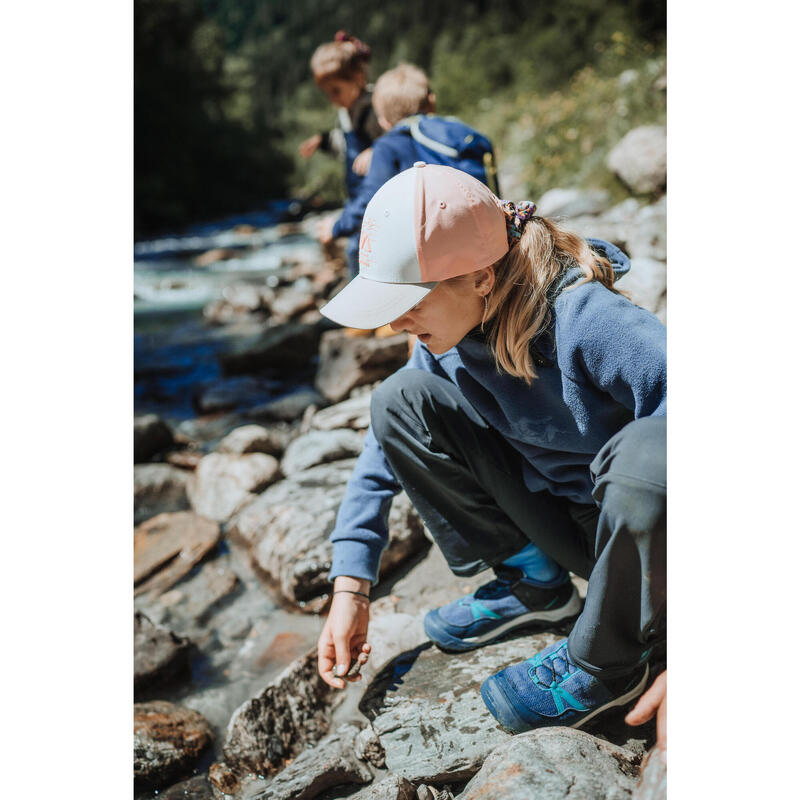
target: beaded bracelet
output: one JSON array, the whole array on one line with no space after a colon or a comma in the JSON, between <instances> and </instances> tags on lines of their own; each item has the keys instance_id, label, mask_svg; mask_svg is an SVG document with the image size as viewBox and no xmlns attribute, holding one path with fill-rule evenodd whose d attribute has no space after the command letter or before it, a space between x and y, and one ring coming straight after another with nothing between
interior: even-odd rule
<instances>
[{"instance_id":1,"label":"beaded bracelet","mask_svg":"<svg viewBox=\"0 0 800 800\"><path fill-rule=\"evenodd\" d=\"M338 593L348 593L361 596L369 600L369 595L365 593L353 590L347 590L342 589L336 590L332 593L334 595Z\"/></svg>"}]
</instances>

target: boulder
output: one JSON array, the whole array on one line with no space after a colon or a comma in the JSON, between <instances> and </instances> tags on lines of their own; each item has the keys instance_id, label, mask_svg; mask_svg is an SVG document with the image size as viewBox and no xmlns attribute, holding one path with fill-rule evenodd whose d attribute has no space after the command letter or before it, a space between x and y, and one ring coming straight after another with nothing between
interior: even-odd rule
<instances>
[{"instance_id":1,"label":"boulder","mask_svg":"<svg viewBox=\"0 0 800 800\"><path fill-rule=\"evenodd\" d=\"M501 729L486 707L480 695L480 685L486 677L543 649L559 637L551 633L542 633L488 646L466 654L448 655L428 644L400 656L389 664L370 685L360 705L361 710L369 718L384 750L388 770L413 782L437 783L467 779L476 773L492 750L509 739L510 735Z\"/></svg>"},{"instance_id":2,"label":"boulder","mask_svg":"<svg viewBox=\"0 0 800 800\"><path fill-rule=\"evenodd\" d=\"M661 758L659 749L655 747L647 753L641 766L639 781L633 793L633 800L667 800L667 768Z\"/></svg>"},{"instance_id":3,"label":"boulder","mask_svg":"<svg viewBox=\"0 0 800 800\"><path fill-rule=\"evenodd\" d=\"M198 513L221 522L225 521L255 498L258 493L262 491L279 477L279 464L275 458L262 452L242 455L218 453L211 453L203 458L188 483L188 496L193 509Z\"/></svg>"},{"instance_id":4,"label":"boulder","mask_svg":"<svg viewBox=\"0 0 800 800\"><path fill-rule=\"evenodd\" d=\"M630 271L616 282L615 286L629 295L629 300L655 314L666 295L667 283L666 265L662 262L647 258L633 258Z\"/></svg>"},{"instance_id":5,"label":"boulder","mask_svg":"<svg viewBox=\"0 0 800 800\"><path fill-rule=\"evenodd\" d=\"M658 203L641 208L627 231L627 247L626 252L633 258L650 258L665 261L667 256L666 247L666 204L660 201Z\"/></svg>"},{"instance_id":6,"label":"boulder","mask_svg":"<svg viewBox=\"0 0 800 800\"><path fill-rule=\"evenodd\" d=\"M267 427L255 424L244 425L234 429L221 441L217 448L218 452L231 454L264 453L275 456L280 456L284 451L294 435L293 429L284 422Z\"/></svg>"},{"instance_id":7,"label":"boulder","mask_svg":"<svg viewBox=\"0 0 800 800\"><path fill-rule=\"evenodd\" d=\"M155 464L138 464L134 466L134 525L160 513L180 511L190 508L187 494L187 486L189 477L185 471L171 465L153 463Z\"/></svg>"},{"instance_id":8,"label":"boulder","mask_svg":"<svg viewBox=\"0 0 800 800\"><path fill-rule=\"evenodd\" d=\"M305 366L310 363L317 350L320 334L319 329L293 322L269 328L262 333L248 337L234 345L226 352L221 353L218 357L223 373L229 375L253 373L266 368L295 367Z\"/></svg>"},{"instance_id":9,"label":"boulder","mask_svg":"<svg viewBox=\"0 0 800 800\"><path fill-rule=\"evenodd\" d=\"M343 725L333 733L326 736L311 749L306 750L268 782L260 781L245 789L240 796L242 800L312 800L330 788L337 786L370 783L373 778L372 772L354 755L354 742L359 729L353 725Z\"/></svg>"},{"instance_id":10,"label":"boulder","mask_svg":"<svg viewBox=\"0 0 800 800\"><path fill-rule=\"evenodd\" d=\"M370 407L372 392L370 391L351 397L344 401L318 411L312 417L310 425L312 429L325 431L344 428L351 428L357 430L363 430L369 426L370 418Z\"/></svg>"},{"instance_id":11,"label":"boulder","mask_svg":"<svg viewBox=\"0 0 800 800\"><path fill-rule=\"evenodd\" d=\"M666 131L663 126L653 125L640 127L629 131L617 145L609 153L606 162L609 169L613 172L636 194L645 194L655 192L664 188L666 184Z\"/></svg>"},{"instance_id":12,"label":"boulder","mask_svg":"<svg viewBox=\"0 0 800 800\"><path fill-rule=\"evenodd\" d=\"M179 636L164 627L153 624L148 617L138 611L134 616L134 692L157 685L167 684L187 672L189 663L190 643L188 639Z\"/></svg>"},{"instance_id":13,"label":"boulder","mask_svg":"<svg viewBox=\"0 0 800 800\"><path fill-rule=\"evenodd\" d=\"M274 380L249 376L236 376L218 381L199 390L194 399L194 406L200 414L209 414L241 408L248 408L269 402L273 398L280 383Z\"/></svg>"},{"instance_id":14,"label":"boulder","mask_svg":"<svg viewBox=\"0 0 800 800\"><path fill-rule=\"evenodd\" d=\"M459 800L477 800L489 797L501 797L505 800L527 800L532 797L542 800L563 800L567 798L590 798L598 800L623 800L630 797L636 782L638 767L636 758L626 750L594 737L582 731L563 727L552 727L517 735L494 749L486 759L480 771L473 777L459 796Z\"/></svg>"},{"instance_id":15,"label":"boulder","mask_svg":"<svg viewBox=\"0 0 800 800\"><path fill-rule=\"evenodd\" d=\"M414 785L404 778L396 776L390 776L377 783L371 785L350 796L348 800L417 800L417 795Z\"/></svg>"},{"instance_id":16,"label":"boulder","mask_svg":"<svg viewBox=\"0 0 800 800\"><path fill-rule=\"evenodd\" d=\"M315 430L300 436L289 444L281 462L281 469L284 475L289 476L314 466L359 455L362 449L363 441L363 436L354 431L344 429L325 431Z\"/></svg>"},{"instance_id":17,"label":"boulder","mask_svg":"<svg viewBox=\"0 0 800 800\"><path fill-rule=\"evenodd\" d=\"M537 213L544 217L573 217L583 215L597 215L608 208L610 197L608 192L600 189L554 188L544 193L537 204Z\"/></svg>"},{"instance_id":18,"label":"boulder","mask_svg":"<svg viewBox=\"0 0 800 800\"><path fill-rule=\"evenodd\" d=\"M134 776L136 781L145 785L159 787L190 772L204 748L212 741L212 730L202 714L165 701L134 704Z\"/></svg>"},{"instance_id":19,"label":"boulder","mask_svg":"<svg viewBox=\"0 0 800 800\"><path fill-rule=\"evenodd\" d=\"M324 333L320 342L319 364L315 381L316 388L334 404L346 398L353 388L386 378L406 363L408 359L407 335L403 333L385 338L348 336L346 330L334 330Z\"/></svg>"},{"instance_id":20,"label":"boulder","mask_svg":"<svg viewBox=\"0 0 800 800\"><path fill-rule=\"evenodd\" d=\"M315 743L327 733L331 706L337 691L324 683L317 672L316 648L290 665L257 695L241 705L230 718L223 747L226 764L240 776L248 773L267 774L280 768L287 759L296 757L307 745Z\"/></svg>"},{"instance_id":21,"label":"boulder","mask_svg":"<svg viewBox=\"0 0 800 800\"><path fill-rule=\"evenodd\" d=\"M169 788L160 792L158 796L158 800L216 800L213 791L206 777L202 775L199 775L194 777L169 787Z\"/></svg>"},{"instance_id":22,"label":"boulder","mask_svg":"<svg viewBox=\"0 0 800 800\"><path fill-rule=\"evenodd\" d=\"M249 418L292 422L301 418L308 407L313 405L319 407L327 405L327 401L319 393L312 389L304 389L286 396L252 408L248 412Z\"/></svg>"},{"instance_id":23,"label":"boulder","mask_svg":"<svg viewBox=\"0 0 800 800\"><path fill-rule=\"evenodd\" d=\"M227 527L227 532L249 547L256 566L270 579L276 583L283 596L292 603L299 604L328 593L330 589L327 577L332 557L332 546L328 538L334 526L336 515L355 462L349 459L315 467L299 472L269 488L231 520ZM402 561L425 548L427 544L421 521L406 495L402 494L393 499L389 520L389 543L381 562L381 574L385 574Z\"/></svg>"},{"instance_id":24,"label":"boulder","mask_svg":"<svg viewBox=\"0 0 800 800\"><path fill-rule=\"evenodd\" d=\"M217 523L191 512L162 513L146 521L134 530L134 576L135 594L153 593L160 594L170 588L193 569L220 541L220 529Z\"/></svg>"},{"instance_id":25,"label":"boulder","mask_svg":"<svg viewBox=\"0 0 800 800\"><path fill-rule=\"evenodd\" d=\"M134 417L134 463L147 462L150 458L173 444L173 435L168 425L158 416L153 414Z\"/></svg>"},{"instance_id":26,"label":"boulder","mask_svg":"<svg viewBox=\"0 0 800 800\"><path fill-rule=\"evenodd\" d=\"M310 309L315 308L315 300L314 296L311 292L293 289L284 289L278 293L276 298L271 305L271 314L275 319L288 320L297 316Z\"/></svg>"}]
</instances>

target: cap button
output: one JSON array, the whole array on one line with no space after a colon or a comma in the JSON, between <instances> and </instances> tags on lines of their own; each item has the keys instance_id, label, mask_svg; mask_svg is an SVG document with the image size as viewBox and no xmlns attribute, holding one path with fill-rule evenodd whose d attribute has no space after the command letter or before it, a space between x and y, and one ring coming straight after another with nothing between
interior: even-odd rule
<instances>
[{"instance_id":1,"label":"cap button","mask_svg":"<svg viewBox=\"0 0 800 800\"><path fill-rule=\"evenodd\" d=\"M415 161L413 165L414 167L419 168L426 166L426 162L422 161Z\"/></svg>"}]
</instances>

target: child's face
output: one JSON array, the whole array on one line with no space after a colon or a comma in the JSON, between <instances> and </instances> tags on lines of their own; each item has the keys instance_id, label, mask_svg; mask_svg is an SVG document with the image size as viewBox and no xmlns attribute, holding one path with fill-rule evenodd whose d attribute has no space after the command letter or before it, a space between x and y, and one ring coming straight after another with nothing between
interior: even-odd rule
<instances>
[{"instance_id":1,"label":"child's face","mask_svg":"<svg viewBox=\"0 0 800 800\"><path fill-rule=\"evenodd\" d=\"M332 104L342 108L349 109L360 95L363 87L363 82L356 80L349 80L338 78L329 78L319 82L319 86L326 95Z\"/></svg>"},{"instance_id":2,"label":"child's face","mask_svg":"<svg viewBox=\"0 0 800 800\"><path fill-rule=\"evenodd\" d=\"M440 282L420 303L405 314L389 324L396 332L406 331L417 336L433 354L442 354L460 342L468 332L481 323L485 307L482 293L487 285L478 279L478 273L473 273L476 279L452 280ZM493 282L493 273L489 280ZM480 273L489 271L482 269Z\"/></svg>"}]
</instances>

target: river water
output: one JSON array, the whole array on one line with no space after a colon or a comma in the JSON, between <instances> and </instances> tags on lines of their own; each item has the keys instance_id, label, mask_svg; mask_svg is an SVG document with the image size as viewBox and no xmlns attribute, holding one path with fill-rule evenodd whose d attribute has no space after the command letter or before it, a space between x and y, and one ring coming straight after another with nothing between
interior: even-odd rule
<instances>
[{"instance_id":1,"label":"river water","mask_svg":"<svg viewBox=\"0 0 800 800\"><path fill-rule=\"evenodd\" d=\"M269 211L226 219L222 222L197 227L187 233L137 242L134 248L134 409L136 414L157 413L174 425L197 415L194 399L200 391L222 379L216 356L227 343L220 329L204 322L201 309L208 303L221 297L229 284L245 282L276 286L282 271L293 263L322 261L320 245L309 233L315 220L308 218L300 225L280 223L284 204L275 204ZM273 375L265 384L266 400L280 396L308 383L311 375L300 373ZM205 266L197 266L197 257L214 250L226 251L227 257Z\"/></svg>"}]
</instances>

